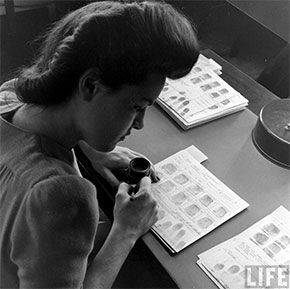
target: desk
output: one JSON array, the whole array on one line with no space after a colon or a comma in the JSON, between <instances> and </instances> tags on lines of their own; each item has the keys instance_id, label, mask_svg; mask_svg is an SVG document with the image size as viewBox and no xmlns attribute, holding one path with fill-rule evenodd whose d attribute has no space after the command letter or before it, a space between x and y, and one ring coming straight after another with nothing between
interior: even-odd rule
<instances>
[{"instance_id":1,"label":"desk","mask_svg":"<svg viewBox=\"0 0 290 289\"><path fill-rule=\"evenodd\" d=\"M239 10L253 19L257 22L265 27L287 42L289 43L289 15L290 5L289 0L270 1L266 0L262 1L248 0L225 0L228 2Z\"/></svg>"},{"instance_id":2,"label":"desk","mask_svg":"<svg viewBox=\"0 0 290 289\"><path fill-rule=\"evenodd\" d=\"M184 132L162 109L155 105L147 111L145 119L145 126L143 130L133 132L132 136L120 144L131 148L144 154L156 163L176 152L193 144L206 154L209 158L203 165L251 205L250 207L174 256L171 256L150 231L142 237L143 241L177 285L181 288L217 288L196 264L198 254L236 235L270 213L281 204L290 210L290 184L289 171L272 163L261 155L252 144L251 133L258 117L248 109L189 130ZM249 108L256 113L265 104L277 97L262 86L211 51L206 49L203 54L216 60L223 68L222 78L249 99ZM103 202L105 209L105 203L113 202L111 198L105 199L107 195L98 190L99 203ZM159 273L153 270L149 273L154 276ZM95 178L90 179L96 184Z\"/></svg>"},{"instance_id":3,"label":"desk","mask_svg":"<svg viewBox=\"0 0 290 289\"><path fill-rule=\"evenodd\" d=\"M254 114L258 115L262 107L266 104L275 99L279 99L277 96L263 86L259 84L254 80L241 71L218 55L211 50L207 49L202 52L202 54L209 58L213 59L217 62L223 67L221 76L227 83L233 87L249 100L248 109L252 111Z\"/></svg>"},{"instance_id":4,"label":"desk","mask_svg":"<svg viewBox=\"0 0 290 289\"><path fill-rule=\"evenodd\" d=\"M289 58L290 50L289 46L290 26L290 20L289 16L290 4L289 0L270 1L266 0L262 1L248 0L226 0L233 8L233 15L241 13L252 19L257 23L278 36L272 39L279 38L283 40L280 44L284 43L277 54L271 58L258 78L257 81L278 95L283 98L289 97ZM239 38L242 31L237 30L233 42L233 49L238 49ZM270 35L268 37L268 41L272 41ZM243 29L240 25L238 29Z\"/></svg>"},{"instance_id":5,"label":"desk","mask_svg":"<svg viewBox=\"0 0 290 289\"><path fill-rule=\"evenodd\" d=\"M289 171L272 163L261 155L252 144L251 133L257 118L249 109L214 121L187 131L181 130L159 107L154 106L147 112L144 130L135 132L128 140L121 144L143 153L156 163L176 152L193 144L206 154L209 158L203 165L251 205L250 207L222 225L178 254L171 257L150 231L142 238L145 243L180 288L217 288L205 274L196 264L198 254L238 234L274 210L281 204L290 210L290 184ZM241 74L238 70L219 63L223 65L224 77L232 80L228 82L251 101L254 95L263 95L267 92L266 102L275 97L256 82L246 77L236 78ZM228 67L233 71L226 71Z\"/></svg>"}]
</instances>

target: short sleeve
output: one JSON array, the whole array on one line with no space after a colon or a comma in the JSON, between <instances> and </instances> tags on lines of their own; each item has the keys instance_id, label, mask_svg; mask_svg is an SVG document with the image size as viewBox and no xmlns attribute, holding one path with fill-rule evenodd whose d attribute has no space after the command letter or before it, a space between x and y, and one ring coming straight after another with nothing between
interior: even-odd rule
<instances>
[{"instance_id":1,"label":"short sleeve","mask_svg":"<svg viewBox=\"0 0 290 289\"><path fill-rule=\"evenodd\" d=\"M88 256L92 250L98 222L98 207L95 188L90 182L77 176L59 176L47 179L36 184L25 198L21 206L16 219L11 236L11 258L18 267L18 276L20 281L19 288L81 288L86 273Z\"/></svg>"},{"instance_id":2,"label":"short sleeve","mask_svg":"<svg viewBox=\"0 0 290 289\"><path fill-rule=\"evenodd\" d=\"M21 103L18 99L16 95L15 88L15 84L17 80L18 79L13 79L3 83L0 87L0 114L2 114L10 111L13 110L21 105Z\"/></svg>"}]
</instances>

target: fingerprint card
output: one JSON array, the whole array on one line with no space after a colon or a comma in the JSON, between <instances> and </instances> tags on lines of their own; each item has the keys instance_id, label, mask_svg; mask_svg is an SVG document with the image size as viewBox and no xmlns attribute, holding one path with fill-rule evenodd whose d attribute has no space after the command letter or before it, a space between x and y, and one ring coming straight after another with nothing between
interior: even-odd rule
<instances>
[{"instance_id":1,"label":"fingerprint card","mask_svg":"<svg viewBox=\"0 0 290 289\"><path fill-rule=\"evenodd\" d=\"M193 157L188 150L184 150L175 154L155 165L158 174L161 180L152 186L152 191L154 196L157 201L159 208L158 222L151 228L174 252L178 252L208 233L227 220L246 208L249 205L206 169L197 161Z\"/></svg>"},{"instance_id":2,"label":"fingerprint card","mask_svg":"<svg viewBox=\"0 0 290 289\"><path fill-rule=\"evenodd\" d=\"M289 280L290 250L290 212L285 207L281 206L276 210L241 233L230 239L198 255L199 259L198 263L204 271L210 278L214 278L217 282L225 288L244 289L246 282L250 278L246 278L249 273L252 281L258 281L261 271L267 268L277 269L279 266L280 270L286 269L284 277ZM261 286L258 288L279 288L275 286ZM253 286L246 286L248 289Z\"/></svg>"},{"instance_id":3,"label":"fingerprint card","mask_svg":"<svg viewBox=\"0 0 290 289\"><path fill-rule=\"evenodd\" d=\"M196 124L204 122L204 120L210 120L219 116L229 114L230 110L233 112L240 110L246 106L248 102L244 97L220 77L216 70L220 71L220 67L216 62L211 63L209 59L201 55L196 64L187 75L177 80L167 79L165 85L156 102L184 128L190 128ZM234 97L235 101L231 101Z\"/></svg>"}]
</instances>

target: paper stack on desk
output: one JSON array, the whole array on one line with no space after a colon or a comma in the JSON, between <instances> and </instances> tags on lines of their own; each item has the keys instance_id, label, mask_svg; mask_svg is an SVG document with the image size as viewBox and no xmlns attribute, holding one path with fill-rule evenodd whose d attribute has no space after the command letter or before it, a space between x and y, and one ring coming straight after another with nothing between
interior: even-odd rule
<instances>
[{"instance_id":1,"label":"paper stack on desk","mask_svg":"<svg viewBox=\"0 0 290 289\"><path fill-rule=\"evenodd\" d=\"M236 289L253 288L275 288L279 286L267 286L267 280L262 272L271 266L274 270L278 268L285 270L283 281L287 283L288 277L288 286L279 288L289 288L290 284L289 272L290 260L290 211L281 206L272 213L261 220L240 234L198 255L199 259L198 264L204 271L215 283L220 288ZM273 282L278 281L278 277L272 276Z\"/></svg>"},{"instance_id":2,"label":"paper stack on desk","mask_svg":"<svg viewBox=\"0 0 290 289\"><path fill-rule=\"evenodd\" d=\"M185 130L220 117L242 110L248 105L248 100L223 80L220 76L222 68L221 66L211 59L209 59L202 55L200 55L197 62L189 74L182 78L177 80L173 80L167 79L164 87L160 95L157 100L157 102L181 127Z\"/></svg>"},{"instance_id":3,"label":"paper stack on desk","mask_svg":"<svg viewBox=\"0 0 290 289\"><path fill-rule=\"evenodd\" d=\"M152 192L158 204L159 210L158 220L152 228L152 230L160 239L172 253L176 253L183 249L219 226L246 208L248 204L204 167L193 157L191 147L187 149L183 150L156 164L155 167L160 178L160 182L152 185Z\"/></svg>"}]
</instances>

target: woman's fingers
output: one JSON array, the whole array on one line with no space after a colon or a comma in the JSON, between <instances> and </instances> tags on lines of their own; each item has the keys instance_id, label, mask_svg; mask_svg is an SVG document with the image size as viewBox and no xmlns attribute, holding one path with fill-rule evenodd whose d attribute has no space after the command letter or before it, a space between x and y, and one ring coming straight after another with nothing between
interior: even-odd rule
<instances>
[{"instance_id":1,"label":"woman's fingers","mask_svg":"<svg viewBox=\"0 0 290 289\"><path fill-rule=\"evenodd\" d=\"M131 188L132 187L128 184L124 182L121 182L119 186L118 191L115 198L117 199L118 198L123 198L125 199L129 197L129 192Z\"/></svg>"}]
</instances>

